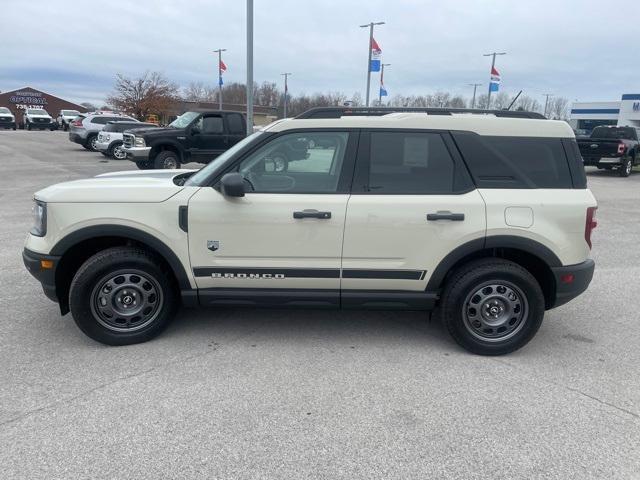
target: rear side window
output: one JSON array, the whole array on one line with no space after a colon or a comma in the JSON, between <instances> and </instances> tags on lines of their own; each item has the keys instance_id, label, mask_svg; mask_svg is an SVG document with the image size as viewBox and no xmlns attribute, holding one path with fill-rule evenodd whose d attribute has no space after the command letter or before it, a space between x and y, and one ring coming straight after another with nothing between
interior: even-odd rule
<instances>
[{"instance_id":1,"label":"rear side window","mask_svg":"<svg viewBox=\"0 0 640 480\"><path fill-rule=\"evenodd\" d=\"M117 120L117 118L113 117L96 116L91 119L91 123L105 125L107 122Z\"/></svg>"},{"instance_id":2,"label":"rear side window","mask_svg":"<svg viewBox=\"0 0 640 480\"><path fill-rule=\"evenodd\" d=\"M242 116L238 114L230 114L227 116L227 120L230 134L244 134L244 120Z\"/></svg>"},{"instance_id":3,"label":"rear side window","mask_svg":"<svg viewBox=\"0 0 640 480\"><path fill-rule=\"evenodd\" d=\"M224 132L223 121L222 117L218 116L207 116L202 119L202 125L201 132L207 134L220 134Z\"/></svg>"},{"instance_id":4,"label":"rear side window","mask_svg":"<svg viewBox=\"0 0 640 480\"><path fill-rule=\"evenodd\" d=\"M455 164L440 134L434 133L410 132L372 132L370 136L370 159L368 189L370 193L391 194L445 194L454 192Z\"/></svg>"},{"instance_id":5,"label":"rear side window","mask_svg":"<svg viewBox=\"0 0 640 480\"><path fill-rule=\"evenodd\" d=\"M564 146L561 138L520 137L510 136L482 136L469 132L453 132L454 138L464 158L478 188L574 188Z\"/></svg>"}]
</instances>

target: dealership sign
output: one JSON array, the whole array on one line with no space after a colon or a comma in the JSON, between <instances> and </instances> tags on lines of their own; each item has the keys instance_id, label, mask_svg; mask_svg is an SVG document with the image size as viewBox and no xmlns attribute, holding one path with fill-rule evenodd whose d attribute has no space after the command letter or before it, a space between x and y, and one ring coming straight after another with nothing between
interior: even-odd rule
<instances>
[{"instance_id":1,"label":"dealership sign","mask_svg":"<svg viewBox=\"0 0 640 480\"><path fill-rule=\"evenodd\" d=\"M24 90L15 92L9 99L10 102L16 104L16 109L39 108L44 108L44 106L48 104L46 97L43 96L42 92Z\"/></svg>"},{"instance_id":2,"label":"dealership sign","mask_svg":"<svg viewBox=\"0 0 640 480\"><path fill-rule=\"evenodd\" d=\"M640 111L640 102L634 102L633 105L633 111Z\"/></svg>"}]
</instances>

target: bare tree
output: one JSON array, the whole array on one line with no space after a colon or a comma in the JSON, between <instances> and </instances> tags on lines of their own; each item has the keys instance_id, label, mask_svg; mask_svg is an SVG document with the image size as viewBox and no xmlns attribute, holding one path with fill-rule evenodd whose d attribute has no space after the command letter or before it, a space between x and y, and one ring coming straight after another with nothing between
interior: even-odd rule
<instances>
[{"instance_id":1,"label":"bare tree","mask_svg":"<svg viewBox=\"0 0 640 480\"><path fill-rule=\"evenodd\" d=\"M521 95L516 102L515 107L516 110L524 111L539 112L541 109L541 105L537 100L526 95Z\"/></svg>"},{"instance_id":2,"label":"bare tree","mask_svg":"<svg viewBox=\"0 0 640 480\"><path fill-rule=\"evenodd\" d=\"M553 97L549 102L548 111L548 115L552 118L558 120L567 120L569 117L569 102L567 98L561 97Z\"/></svg>"},{"instance_id":3,"label":"bare tree","mask_svg":"<svg viewBox=\"0 0 640 480\"><path fill-rule=\"evenodd\" d=\"M144 119L148 114L166 112L178 98L178 88L176 84L170 81L161 72L146 72L137 78L129 78L121 74L117 75L113 93L107 98L107 102L122 111L135 116L139 119Z\"/></svg>"},{"instance_id":4,"label":"bare tree","mask_svg":"<svg viewBox=\"0 0 640 480\"><path fill-rule=\"evenodd\" d=\"M87 109L87 111L94 111L96 110L96 106L89 102L84 102L80 104L83 107Z\"/></svg>"}]
</instances>

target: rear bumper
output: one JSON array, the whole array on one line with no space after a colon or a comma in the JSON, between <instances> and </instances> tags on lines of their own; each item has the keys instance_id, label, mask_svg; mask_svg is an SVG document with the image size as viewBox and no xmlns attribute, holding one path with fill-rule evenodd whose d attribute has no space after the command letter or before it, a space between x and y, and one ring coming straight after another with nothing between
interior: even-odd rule
<instances>
[{"instance_id":1,"label":"rear bumper","mask_svg":"<svg viewBox=\"0 0 640 480\"><path fill-rule=\"evenodd\" d=\"M34 252L25 248L22 254L24 264L27 269L41 284L45 295L54 302L58 302L55 283L55 275L58 264L61 257L42 254L40 253ZM53 268L45 269L42 268L42 261L44 260L53 262Z\"/></svg>"},{"instance_id":2,"label":"rear bumper","mask_svg":"<svg viewBox=\"0 0 640 480\"><path fill-rule=\"evenodd\" d=\"M587 157L583 156L583 161L585 166L592 166L613 165L620 165L626 157Z\"/></svg>"},{"instance_id":3,"label":"rear bumper","mask_svg":"<svg viewBox=\"0 0 640 480\"><path fill-rule=\"evenodd\" d=\"M595 264L591 258L583 262L578 264L567 266L551 268L555 281L556 289L554 303L548 308L554 308L565 304L583 293L588 287L594 274Z\"/></svg>"},{"instance_id":4,"label":"rear bumper","mask_svg":"<svg viewBox=\"0 0 640 480\"><path fill-rule=\"evenodd\" d=\"M69 141L80 144L84 144L86 140L86 139L81 136L81 135L77 133L69 132L68 136L69 140Z\"/></svg>"},{"instance_id":5,"label":"rear bumper","mask_svg":"<svg viewBox=\"0 0 640 480\"><path fill-rule=\"evenodd\" d=\"M133 161L137 161L148 160L150 155L151 147L124 147L125 153L126 151L127 159Z\"/></svg>"}]
</instances>

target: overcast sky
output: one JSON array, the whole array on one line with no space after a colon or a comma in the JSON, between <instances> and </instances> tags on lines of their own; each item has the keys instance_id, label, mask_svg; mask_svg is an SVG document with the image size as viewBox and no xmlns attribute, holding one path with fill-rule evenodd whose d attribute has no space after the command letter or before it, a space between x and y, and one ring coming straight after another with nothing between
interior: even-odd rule
<instances>
[{"instance_id":1,"label":"overcast sky","mask_svg":"<svg viewBox=\"0 0 640 480\"><path fill-rule=\"evenodd\" d=\"M545 92L580 101L618 100L622 93L640 93L640 63L637 35L640 0L619 0L613 3L601 0L363 0L255 0L254 80L282 82L280 72L291 72L290 93L340 91L350 94L365 91L368 31L357 26L372 21L386 21L386 25L377 27L375 37L383 51L384 62L393 64L384 72L388 94L428 94L439 90L470 95L469 83L488 83L490 60L481 54L496 50L509 53L497 60L504 92L515 93L520 90L542 101ZM136 75L147 70L159 70L182 86L196 80L216 85L217 68L214 48L226 48L224 59L228 67L225 82L244 81L246 70L245 0L109 0L105 1L53 0L0 0L0 91L5 91L28 85L73 101L102 103L112 87L115 74ZM372 92L377 92L378 77L374 77Z\"/></svg>"}]
</instances>

